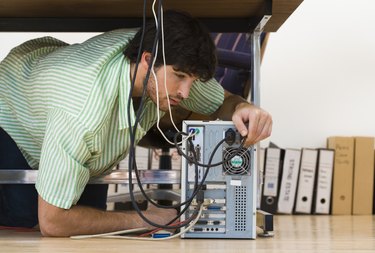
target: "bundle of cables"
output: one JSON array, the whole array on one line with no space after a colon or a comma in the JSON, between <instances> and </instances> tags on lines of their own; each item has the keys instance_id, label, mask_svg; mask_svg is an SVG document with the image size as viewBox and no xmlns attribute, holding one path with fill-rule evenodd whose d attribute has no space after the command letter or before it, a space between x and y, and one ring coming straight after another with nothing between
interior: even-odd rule
<instances>
[{"instance_id":1,"label":"bundle of cables","mask_svg":"<svg viewBox=\"0 0 375 253\"><path fill-rule=\"evenodd\" d=\"M204 199L204 193L202 189L210 167L214 167L222 164L231 159L241 151L243 146L243 141L237 152L235 152L224 161L215 164L211 164L215 153L225 140L225 139L218 143L210 156L208 164L199 163L194 148L190 148L194 157L189 157L183 153L179 145L184 141L189 141L189 146L194 147L193 143L191 139L192 135L179 131L173 121L170 104L168 100L169 112L171 121L178 132L174 138L174 143L170 142L164 135L159 126L160 115L159 108L158 85L156 76L154 70L154 66L157 56L159 41L161 41L164 67L164 86L168 99L168 93L166 85L166 68L164 44L163 17L163 13L162 0L158 1L157 16L155 10L156 0L152 3L152 9L155 21L156 32L151 55L152 64L150 64L143 82L143 89L140 104L137 110L134 123L130 117L132 108L131 104L133 91L140 59L142 54L146 23L146 10L147 0L144 0L143 9L143 21L141 38L134 70L131 87L129 94L127 107L128 109L128 120L131 126L129 130L130 134L129 162L128 166L129 180L129 193L133 208L145 222L156 228L156 229L143 234L139 236L124 236L125 234L141 232L146 228L140 228L125 230L102 234L73 236L70 238L77 239L97 237L106 238L114 238L144 240L162 240L174 238L188 231L192 228L202 215ZM175 145L179 152L184 157L195 166L195 174L194 189L191 195L184 202L168 206L159 204L150 198L145 191L138 172L135 156L137 127L141 120L148 82L151 72L156 81L157 110L158 118L157 125L160 132L168 142ZM152 221L145 216L140 209L135 199L134 192L133 173L135 174L138 187L147 201L151 204L159 208L182 209L178 214L165 224L158 224ZM178 233L167 237L157 238L144 237L153 234L162 229L165 230L174 230L186 227ZM179 221L180 217L184 214L191 204L194 199L196 199L197 205L190 217L185 217L184 221ZM201 182L198 182L198 166L207 168ZM181 136L187 136L180 142L177 141Z\"/></svg>"}]
</instances>

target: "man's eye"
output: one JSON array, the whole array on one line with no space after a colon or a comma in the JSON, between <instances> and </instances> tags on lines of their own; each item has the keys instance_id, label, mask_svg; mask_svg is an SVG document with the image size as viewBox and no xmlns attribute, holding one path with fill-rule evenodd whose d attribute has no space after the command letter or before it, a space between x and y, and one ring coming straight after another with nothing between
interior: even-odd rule
<instances>
[{"instance_id":1,"label":"man's eye","mask_svg":"<svg viewBox=\"0 0 375 253\"><path fill-rule=\"evenodd\" d=\"M176 73L176 76L181 79L185 78L185 75Z\"/></svg>"}]
</instances>

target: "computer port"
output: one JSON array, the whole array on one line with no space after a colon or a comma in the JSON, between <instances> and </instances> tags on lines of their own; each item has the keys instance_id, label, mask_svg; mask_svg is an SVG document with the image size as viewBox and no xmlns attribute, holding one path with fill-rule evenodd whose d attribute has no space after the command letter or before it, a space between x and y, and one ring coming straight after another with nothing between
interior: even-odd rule
<instances>
[{"instance_id":1,"label":"computer port","mask_svg":"<svg viewBox=\"0 0 375 253\"><path fill-rule=\"evenodd\" d=\"M234 144L235 142L236 136L236 132L231 128L229 129L225 132L225 142L230 146Z\"/></svg>"},{"instance_id":2,"label":"computer port","mask_svg":"<svg viewBox=\"0 0 375 253\"><path fill-rule=\"evenodd\" d=\"M198 220L196 224L201 225L207 225L208 223L208 221L206 220Z\"/></svg>"}]
</instances>

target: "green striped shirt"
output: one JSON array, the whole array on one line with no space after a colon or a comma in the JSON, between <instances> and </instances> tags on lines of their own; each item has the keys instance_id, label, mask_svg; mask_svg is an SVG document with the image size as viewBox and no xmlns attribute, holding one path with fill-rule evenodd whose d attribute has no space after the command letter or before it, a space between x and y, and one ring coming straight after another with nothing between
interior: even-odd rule
<instances>
[{"instance_id":1,"label":"green striped shirt","mask_svg":"<svg viewBox=\"0 0 375 253\"><path fill-rule=\"evenodd\" d=\"M0 125L15 141L31 167L39 170L36 188L40 196L50 204L67 209L77 203L90 177L110 172L114 166L126 156L129 146L129 128L127 104L131 81L129 60L122 53L128 42L135 35L134 31L119 29L96 36L80 44L69 45L51 37L44 37L28 41L13 49L0 64ZM193 85L188 99L182 103L187 109L205 114L211 114L223 103L224 91L214 79L204 83L197 82ZM138 127L136 141L140 140L146 132L157 121L156 105L148 98L144 107L143 118ZM135 113L132 107L130 114L131 122L134 122Z\"/></svg>"}]
</instances>

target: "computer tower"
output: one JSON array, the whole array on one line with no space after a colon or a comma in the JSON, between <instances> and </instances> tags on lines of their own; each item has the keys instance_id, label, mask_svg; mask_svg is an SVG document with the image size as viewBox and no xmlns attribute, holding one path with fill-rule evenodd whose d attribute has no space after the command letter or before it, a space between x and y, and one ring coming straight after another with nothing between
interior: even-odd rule
<instances>
[{"instance_id":1,"label":"computer tower","mask_svg":"<svg viewBox=\"0 0 375 253\"><path fill-rule=\"evenodd\" d=\"M204 194L205 206L202 214L197 223L190 229L183 234L181 238L223 238L256 239L256 192L257 187L255 163L256 151L253 147L245 148L241 147L242 138L236 129L232 121L183 121L183 132L187 133L194 134L191 138L193 145L187 141L183 141L182 152L186 155L182 157L181 194L181 201L184 202L193 194L196 180L196 170L199 183L204 177L206 171L208 170L204 184L202 189ZM197 207L197 201L193 199L193 202L182 217L182 221L188 219ZM200 164L208 164L211 156L212 161L209 163L214 165L224 161L224 163L208 168L201 166L196 167L190 159L194 157ZM215 153L214 150L218 143L227 137L218 147Z\"/></svg>"}]
</instances>

